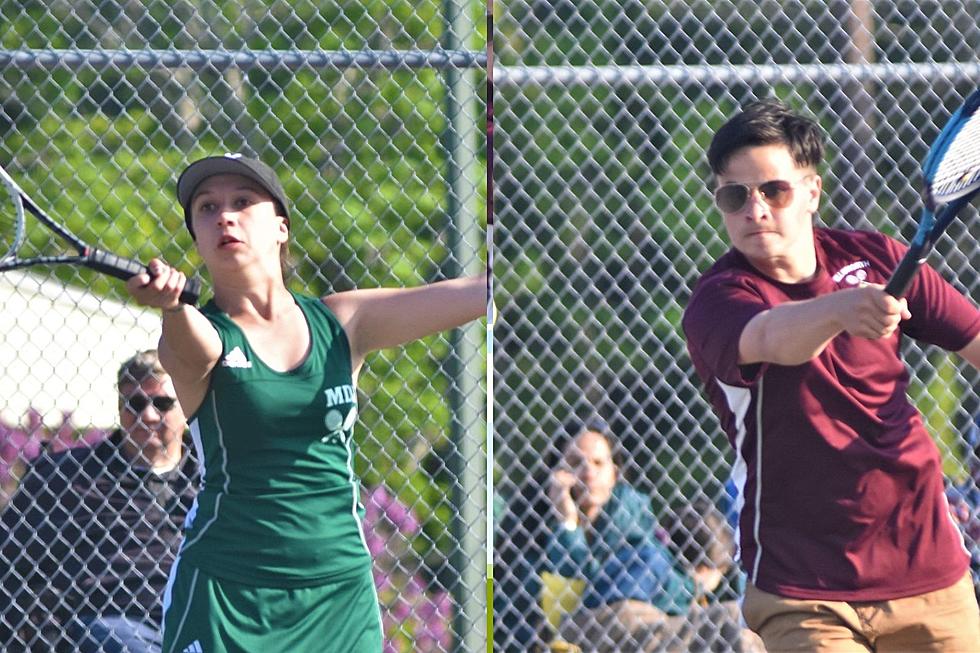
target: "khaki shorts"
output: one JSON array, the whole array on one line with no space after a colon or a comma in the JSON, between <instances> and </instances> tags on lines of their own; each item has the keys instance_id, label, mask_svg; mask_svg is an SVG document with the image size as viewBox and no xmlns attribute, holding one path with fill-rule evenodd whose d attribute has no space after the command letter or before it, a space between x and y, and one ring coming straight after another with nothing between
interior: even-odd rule
<instances>
[{"instance_id":1,"label":"khaki shorts","mask_svg":"<svg viewBox=\"0 0 980 653\"><path fill-rule=\"evenodd\" d=\"M769 653L779 653L783 651L809 651L819 653L912 653L927 652L968 653L980 651L980 614L971 578L968 572L960 581L947 588L911 597L879 602L848 602L790 599L774 595L747 584L742 610L748 626L760 635Z\"/></svg>"}]
</instances>

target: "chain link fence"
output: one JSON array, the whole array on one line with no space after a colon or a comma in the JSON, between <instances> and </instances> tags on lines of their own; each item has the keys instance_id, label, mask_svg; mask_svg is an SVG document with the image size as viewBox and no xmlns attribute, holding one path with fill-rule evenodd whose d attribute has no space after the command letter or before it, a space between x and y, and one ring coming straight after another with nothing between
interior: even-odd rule
<instances>
[{"instance_id":1,"label":"chain link fence","mask_svg":"<svg viewBox=\"0 0 980 653\"><path fill-rule=\"evenodd\" d=\"M158 256L188 272L204 273L174 198L176 175L195 158L229 152L250 152L276 169L292 202L290 288L318 295L358 287L411 286L485 269L485 35L482 4L465 0L333 2L294 0L61 1L0 2L0 162L35 201L86 241L139 261ZM362 412L355 430L367 528L389 651L479 650L485 645L485 451L486 429L485 342L478 324L370 357L359 379ZM114 375L121 362L141 349L156 347L160 317L128 302L120 282L75 268L0 275L0 508L9 504L25 474L79 448L103 444L119 418ZM25 585L34 551L4 549L0 571L5 586L17 586L19 610L0 607L0 629L13 633L3 650L61 651L65 623L38 625L53 613L76 614L95 602L86 578L120 559L100 552L125 545L126 532L112 527L99 537L66 514L43 562L60 568L62 586L42 577ZM154 569L140 568L134 592L155 585L172 561L172 550L156 548L178 529L182 508L172 505L143 553L162 552ZM43 228L30 228L25 256L60 247ZM72 505L74 489L66 486L62 495L46 497L55 504ZM96 471L84 469L81 486L95 478ZM8 515L6 523L23 523L24 515Z\"/></svg>"},{"instance_id":2,"label":"chain link fence","mask_svg":"<svg viewBox=\"0 0 980 653\"><path fill-rule=\"evenodd\" d=\"M878 229L908 242L921 207L919 166L934 136L980 78L977 1L836 0L828 2L520 0L501 4L495 17L494 178L496 321L494 331L494 610L496 651L527 651L554 635L555 613L543 614L535 565L544 556L540 507L559 436L594 416L601 417L625 449L624 477L650 497L661 527L668 531L692 501L729 512L731 450L704 399L685 348L679 321L698 275L727 248L720 217L713 208L704 153L714 130L746 101L775 96L814 116L827 132L830 149L822 171L825 191L818 220L825 225ZM906 358L914 378L911 391L941 449L950 483L975 487L967 472L980 464L964 435L977 406L977 373L954 356L906 342ZM978 212L969 207L938 245L929 262L969 297L980 298ZM738 632L695 632L689 649L723 651L748 648ZM667 543L676 550L686 543L683 537Z\"/></svg>"}]
</instances>

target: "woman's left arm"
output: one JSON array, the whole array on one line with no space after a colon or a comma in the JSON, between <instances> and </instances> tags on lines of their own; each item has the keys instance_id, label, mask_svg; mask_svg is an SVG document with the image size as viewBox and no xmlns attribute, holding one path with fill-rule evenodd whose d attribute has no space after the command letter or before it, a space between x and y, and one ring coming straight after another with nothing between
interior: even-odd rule
<instances>
[{"instance_id":1,"label":"woman's left arm","mask_svg":"<svg viewBox=\"0 0 980 653\"><path fill-rule=\"evenodd\" d=\"M337 317L344 329L351 344L353 364L357 370L366 354L376 350L398 346L443 331L460 326L485 314L487 302L487 283L485 275L476 275L410 288L391 289L385 288L346 291L325 296L321 300Z\"/></svg>"}]
</instances>

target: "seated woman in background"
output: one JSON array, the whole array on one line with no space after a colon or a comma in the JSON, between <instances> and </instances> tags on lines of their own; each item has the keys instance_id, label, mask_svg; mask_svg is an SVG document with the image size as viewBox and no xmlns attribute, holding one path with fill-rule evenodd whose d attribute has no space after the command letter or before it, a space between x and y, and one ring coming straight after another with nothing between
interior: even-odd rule
<instances>
[{"instance_id":1,"label":"seated woman in background","mask_svg":"<svg viewBox=\"0 0 980 653\"><path fill-rule=\"evenodd\" d=\"M687 572L657 536L659 528L648 497L620 480L616 438L602 430L584 429L562 449L562 460L553 472L548 492L555 519L547 547L542 578L551 574L580 581L581 606L562 619L558 632L561 640L589 650L606 651L688 650L695 632L693 624L687 615L696 599L716 589L724 571L704 566Z\"/></svg>"}]
</instances>

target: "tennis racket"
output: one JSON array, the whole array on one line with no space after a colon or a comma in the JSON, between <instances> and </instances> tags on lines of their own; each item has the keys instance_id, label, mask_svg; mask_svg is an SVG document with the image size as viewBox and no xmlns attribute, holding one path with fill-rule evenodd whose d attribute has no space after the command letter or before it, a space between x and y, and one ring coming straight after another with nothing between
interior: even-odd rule
<instances>
[{"instance_id":1,"label":"tennis racket","mask_svg":"<svg viewBox=\"0 0 980 653\"><path fill-rule=\"evenodd\" d=\"M83 266L125 280L145 272L152 275L147 267L138 261L121 257L89 245L45 213L19 186L4 169L0 166L0 180L3 188L0 192L0 226L0 272L39 265L66 264ZM27 233L26 212L30 212L46 227L72 248L76 252L56 255L40 255L21 258L19 254L25 242ZM201 285L200 279L188 278L179 300L184 304L195 305L200 295Z\"/></svg>"},{"instance_id":2,"label":"tennis racket","mask_svg":"<svg viewBox=\"0 0 980 653\"><path fill-rule=\"evenodd\" d=\"M962 208L980 191L980 112L980 89L969 96L944 127L931 147L923 164L924 190L923 194L925 204L916 233L907 252L886 284L885 291L897 298L902 297L937 240Z\"/></svg>"}]
</instances>

